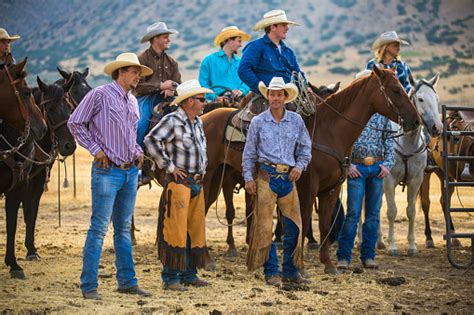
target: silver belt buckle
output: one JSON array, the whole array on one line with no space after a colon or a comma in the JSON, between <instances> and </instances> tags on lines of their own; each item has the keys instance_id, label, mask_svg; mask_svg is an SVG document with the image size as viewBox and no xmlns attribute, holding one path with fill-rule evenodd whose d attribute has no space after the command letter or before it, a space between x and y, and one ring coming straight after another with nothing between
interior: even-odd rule
<instances>
[{"instance_id":1,"label":"silver belt buckle","mask_svg":"<svg viewBox=\"0 0 474 315\"><path fill-rule=\"evenodd\" d=\"M375 162L375 158L370 156L363 158L363 164L366 166L372 166Z\"/></svg>"},{"instance_id":2,"label":"silver belt buckle","mask_svg":"<svg viewBox=\"0 0 474 315\"><path fill-rule=\"evenodd\" d=\"M277 171L275 172L282 173L288 173L289 169L289 166L285 164L276 164L275 170Z\"/></svg>"}]
</instances>

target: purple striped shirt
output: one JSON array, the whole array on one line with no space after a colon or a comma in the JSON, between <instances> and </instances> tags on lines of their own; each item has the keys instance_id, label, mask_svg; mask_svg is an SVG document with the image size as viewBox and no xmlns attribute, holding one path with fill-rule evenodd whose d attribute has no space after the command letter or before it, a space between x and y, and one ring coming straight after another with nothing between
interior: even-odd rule
<instances>
[{"instance_id":1,"label":"purple striped shirt","mask_svg":"<svg viewBox=\"0 0 474 315\"><path fill-rule=\"evenodd\" d=\"M117 164L132 162L135 159L142 153L142 149L137 143L137 125L139 117L137 99L130 93L125 93L124 89L115 81L111 83L100 86L94 89L88 93L70 117L68 122L68 126L78 143L85 148L94 156L101 150L105 153L109 160Z\"/></svg>"}]
</instances>

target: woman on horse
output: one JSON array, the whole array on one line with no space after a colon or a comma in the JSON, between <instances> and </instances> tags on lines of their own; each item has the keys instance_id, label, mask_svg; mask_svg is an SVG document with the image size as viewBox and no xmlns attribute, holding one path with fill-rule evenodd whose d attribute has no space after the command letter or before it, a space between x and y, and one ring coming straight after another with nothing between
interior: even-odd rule
<instances>
[{"instance_id":1,"label":"woman on horse","mask_svg":"<svg viewBox=\"0 0 474 315\"><path fill-rule=\"evenodd\" d=\"M21 38L20 37L19 35L15 35L11 36L8 33L5 28L0 28L0 66L8 64L13 64L15 63L15 59L13 57L11 53L11 43Z\"/></svg>"}]
</instances>

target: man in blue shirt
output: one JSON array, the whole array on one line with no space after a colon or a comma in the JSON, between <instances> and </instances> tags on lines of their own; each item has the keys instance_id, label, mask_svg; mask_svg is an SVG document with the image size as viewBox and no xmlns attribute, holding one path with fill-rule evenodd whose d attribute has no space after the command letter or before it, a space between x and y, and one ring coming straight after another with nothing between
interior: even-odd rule
<instances>
[{"instance_id":1,"label":"man in blue shirt","mask_svg":"<svg viewBox=\"0 0 474 315\"><path fill-rule=\"evenodd\" d=\"M286 83L291 82L293 72L300 73L304 75L300 69L295 55L292 49L288 47L284 41L290 25L300 25L287 19L286 14L283 10L273 10L266 13L263 18L254 27L254 31L264 30L265 34L263 37L251 42L244 48L242 57L239 68L238 73L243 82L248 85L254 93L260 94L258 87L259 82L263 81L267 86L273 77L282 77Z\"/></svg>"},{"instance_id":2,"label":"man in blue shirt","mask_svg":"<svg viewBox=\"0 0 474 315\"><path fill-rule=\"evenodd\" d=\"M298 96L298 89L294 84L290 83L285 84L282 77L274 77L267 88L263 82L259 83L260 92L269 101L269 109L254 118L250 125L244 150L242 164L245 183L245 188L249 194L256 195L252 223L247 261L248 270L252 271L264 265L265 280L268 285L280 286L282 282L279 269L276 247L272 239L272 221L275 203L280 207L283 216L284 234L284 248L282 268L283 281L292 282L300 284L309 282L301 276L299 269L303 269L302 223L298 196L295 185L301 174L311 160L311 141L301 116L284 108L284 104L292 101Z\"/></svg>"},{"instance_id":3,"label":"man in blue shirt","mask_svg":"<svg viewBox=\"0 0 474 315\"><path fill-rule=\"evenodd\" d=\"M234 26L230 26L225 28L215 37L214 42L216 46L220 46L220 50L205 57L201 64L199 74L199 81L202 87L211 88L216 94L206 94L206 99L211 102L216 101L222 102L223 95L227 90L231 90L231 99L238 99L242 96L245 96L250 90L248 86L243 83L237 73L240 61L240 59L237 54L242 45L242 41L248 41L251 36Z\"/></svg>"}]
</instances>

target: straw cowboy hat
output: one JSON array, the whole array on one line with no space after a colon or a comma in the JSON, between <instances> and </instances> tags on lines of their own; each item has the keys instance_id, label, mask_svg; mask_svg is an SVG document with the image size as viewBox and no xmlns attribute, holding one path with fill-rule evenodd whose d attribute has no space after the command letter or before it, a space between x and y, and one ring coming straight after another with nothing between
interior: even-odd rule
<instances>
[{"instance_id":1,"label":"straw cowboy hat","mask_svg":"<svg viewBox=\"0 0 474 315\"><path fill-rule=\"evenodd\" d=\"M6 39L12 41L12 42L17 40L21 38L19 35L16 35L10 36L6 30L7 29L1 28L0 29L0 40L4 40Z\"/></svg>"},{"instance_id":2,"label":"straw cowboy hat","mask_svg":"<svg viewBox=\"0 0 474 315\"><path fill-rule=\"evenodd\" d=\"M177 30L173 29L168 29L166 23L162 22L157 22L147 27L147 33L142 37L141 42L141 43L145 43L154 37L159 35L166 34L176 34L180 33Z\"/></svg>"},{"instance_id":3,"label":"straw cowboy hat","mask_svg":"<svg viewBox=\"0 0 474 315\"><path fill-rule=\"evenodd\" d=\"M176 89L178 96L172 101L171 105L179 104L180 103L186 99L199 94L214 93L213 91L207 88L202 88L198 80L194 79L191 79L180 84Z\"/></svg>"},{"instance_id":4,"label":"straw cowboy hat","mask_svg":"<svg viewBox=\"0 0 474 315\"><path fill-rule=\"evenodd\" d=\"M286 24L298 26L301 25L295 22L291 21L287 19L285 11L281 10L272 10L264 14L263 19L257 22L253 28L254 31L257 31L263 29L268 26L276 24Z\"/></svg>"},{"instance_id":5,"label":"straw cowboy hat","mask_svg":"<svg viewBox=\"0 0 474 315\"><path fill-rule=\"evenodd\" d=\"M379 49L382 46L389 43L396 42L400 43L404 45L410 45L407 41L400 39L395 31L388 31L383 33L382 33L379 38L376 39L372 45L372 50L375 51Z\"/></svg>"},{"instance_id":6,"label":"straw cowboy hat","mask_svg":"<svg viewBox=\"0 0 474 315\"><path fill-rule=\"evenodd\" d=\"M104 72L109 75L110 75L116 70L123 67L136 66L141 68L141 76L148 76L153 74L153 70L146 66L141 65L136 54L132 53L122 53L116 57L116 60L108 63L104 68Z\"/></svg>"},{"instance_id":7,"label":"straw cowboy hat","mask_svg":"<svg viewBox=\"0 0 474 315\"><path fill-rule=\"evenodd\" d=\"M230 26L223 28L219 34L215 37L214 42L215 46L220 46L221 43L230 38L235 37L240 37L244 41L248 41L251 37L251 36L242 30L241 30L236 26Z\"/></svg>"},{"instance_id":8,"label":"straw cowboy hat","mask_svg":"<svg viewBox=\"0 0 474 315\"><path fill-rule=\"evenodd\" d=\"M295 100L298 95L298 89L295 84L291 83L285 83L282 77L273 77L271 81L270 82L268 87L266 87L263 81L260 81L258 87L262 95L267 99L268 99L268 95L267 94L268 90L284 90L288 93L288 97L285 102L286 103L293 102L291 101Z\"/></svg>"}]
</instances>

